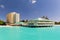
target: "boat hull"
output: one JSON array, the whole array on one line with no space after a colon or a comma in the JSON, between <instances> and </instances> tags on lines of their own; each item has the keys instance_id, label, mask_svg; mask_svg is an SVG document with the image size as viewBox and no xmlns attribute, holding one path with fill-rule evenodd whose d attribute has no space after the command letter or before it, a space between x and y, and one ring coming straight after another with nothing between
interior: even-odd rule
<instances>
[{"instance_id":1,"label":"boat hull","mask_svg":"<svg viewBox=\"0 0 60 40\"><path fill-rule=\"evenodd\" d=\"M54 27L52 26L33 26L25 25L21 25L24 27L30 27L34 28L41 27Z\"/></svg>"}]
</instances>

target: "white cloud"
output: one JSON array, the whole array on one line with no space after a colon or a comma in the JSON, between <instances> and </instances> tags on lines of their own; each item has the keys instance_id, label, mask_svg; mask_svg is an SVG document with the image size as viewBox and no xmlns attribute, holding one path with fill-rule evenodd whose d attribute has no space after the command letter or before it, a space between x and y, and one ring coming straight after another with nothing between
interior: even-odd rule
<instances>
[{"instance_id":1,"label":"white cloud","mask_svg":"<svg viewBox=\"0 0 60 40\"><path fill-rule=\"evenodd\" d=\"M36 0L32 0L32 4L36 3L37 1Z\"/></svg>"},{"instance_id":2,"label":"white cloud","mask_svg":"<svg viewBox=\"0 0 60 40\"><path fill-rule=\"evenodd\" d=\"M0 8L5 8L5 6L4 5L0 5Z\"/></svg>"}]
</instances>

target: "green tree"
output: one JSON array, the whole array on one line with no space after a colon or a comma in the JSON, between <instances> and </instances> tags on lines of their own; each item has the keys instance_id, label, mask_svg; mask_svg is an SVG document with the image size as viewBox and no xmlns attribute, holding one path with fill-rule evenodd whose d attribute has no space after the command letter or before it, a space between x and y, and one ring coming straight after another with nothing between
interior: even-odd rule
<instances>
[{"instance_id":1,"label":"green tree","mask_svg":"<svg viewBox=\"0 0 60 40\"><path fill-rule=\"evenodd\" d=\"M0 25L6 25L6 23L4 21L0 20Z\"/></svg>"}]
</instances>

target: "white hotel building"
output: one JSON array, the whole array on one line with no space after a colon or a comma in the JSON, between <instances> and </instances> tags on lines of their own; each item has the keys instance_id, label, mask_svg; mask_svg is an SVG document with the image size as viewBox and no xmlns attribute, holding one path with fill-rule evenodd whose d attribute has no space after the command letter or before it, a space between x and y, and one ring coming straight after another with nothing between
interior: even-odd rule
<instances>
[{"instance_id":1,"label":"white hotel building","mask_svg":"<svg viewBox=\"0 0 60 40\"><path fill-rule=\"evenodd\" d=\"M7 23L15 23L20 21L20 14L19 14L15 12L10 12L12 13L8 13L7 16L7 21L6 19Z\"/></svg>"}]
</instances>

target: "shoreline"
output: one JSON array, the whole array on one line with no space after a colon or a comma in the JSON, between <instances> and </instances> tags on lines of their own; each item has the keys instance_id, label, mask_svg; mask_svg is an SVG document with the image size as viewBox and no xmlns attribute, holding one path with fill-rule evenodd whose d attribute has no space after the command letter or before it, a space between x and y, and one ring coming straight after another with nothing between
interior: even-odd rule
<instances>
[{"instance_id":1,"label":"shoreline","mask_svg":"<svg viewBox=\"0 0 60 40\"><path fill-rule=\"evenodd\" d=\"M56 26L60 26L60 25L53 25Z\"/></svg>"},{"instance_id":2,"label":"shoreline","mask_svg":"<svg viewBox=\"0 0 60 40\"><path fill-rule=\"evenodd\" d=\"M0 27L19 27L21 26L16 26L4 25L0 25ZM60 25L53 25L56 26L60 26Z\"/></svg>"}]
</instances>

